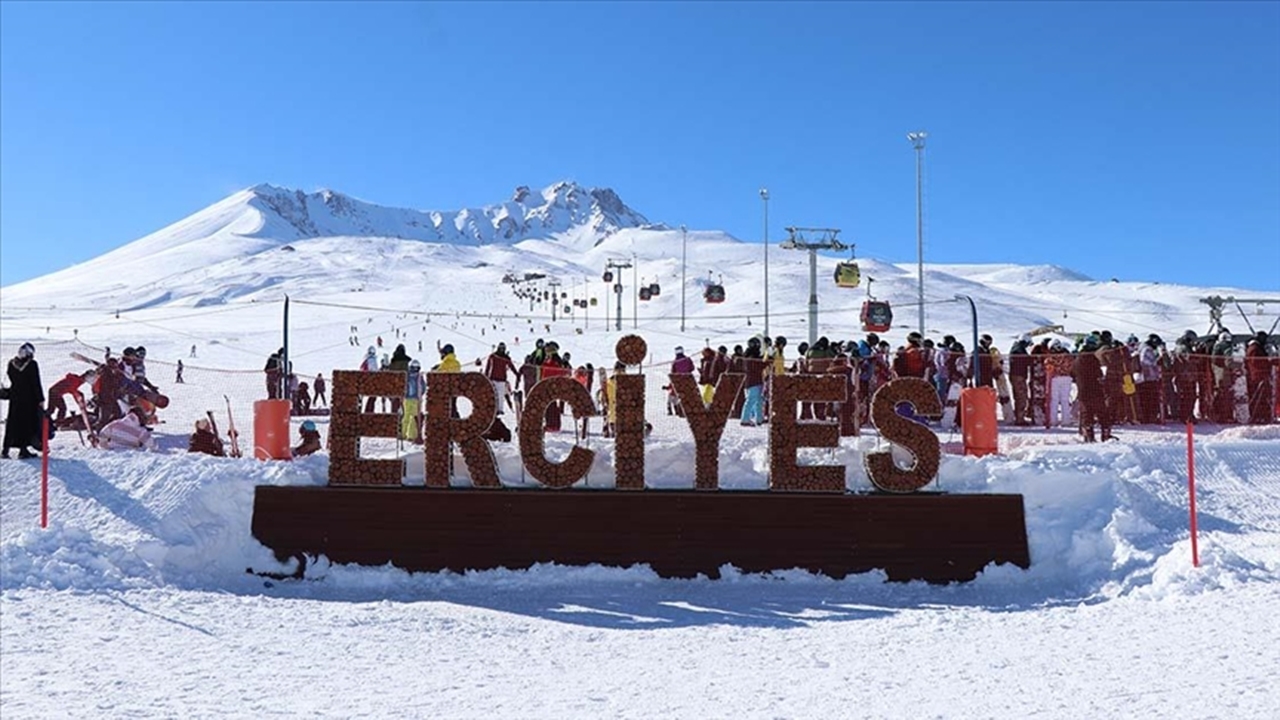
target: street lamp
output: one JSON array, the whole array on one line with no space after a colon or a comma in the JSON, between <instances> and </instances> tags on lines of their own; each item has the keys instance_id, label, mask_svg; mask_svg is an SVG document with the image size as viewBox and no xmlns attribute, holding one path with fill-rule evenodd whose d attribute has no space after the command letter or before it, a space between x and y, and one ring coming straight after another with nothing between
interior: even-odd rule
<instances>
[{"instance_id":1,"label":"street lamp","mask_svg":"<svg viewBox=\"0 0 1280 720\"><path fill-rule=\"evenodd\" d=\"M682 263L681 286L682 290L681 307L681 322L680 329L683 334L685 330L686 304L686 270L687 248L687 230L686 226L682 224L680 228L682 236Z\"/></svg>"},{"instance_id":2,"label":"street lamp","mask_svg":"<svg viewBox=\"0 0 1280 720\"><path fill-rule=\"evenodd\" d=\"M767 188L760 188L759 194L763 202L764 216L764 229L763 233L764 257L764 336L769 338L769 289L768 256L768 208L769 192Z\"/></svg>"},{"instance_id":3,"label":"street lamp","mask_svg":"<svg viewBox=\"0 0 1280 720\"><path fill-rule=\"evenodd\" d=\"M923 281L923 234L922 211L922 159L927 133L922 131L908 133L907 137L912 143L917 155L917 233L918 255L918 302L919 332L923 337L925 330L925 319Z\"/></svg>"}]
</instances>

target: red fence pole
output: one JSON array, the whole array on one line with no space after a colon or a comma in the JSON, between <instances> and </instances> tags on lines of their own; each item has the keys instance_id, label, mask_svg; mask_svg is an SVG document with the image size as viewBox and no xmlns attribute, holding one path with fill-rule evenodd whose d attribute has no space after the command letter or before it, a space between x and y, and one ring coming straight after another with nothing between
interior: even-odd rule
<instances>
[{"instance_id":1,"label":"red fence pole","mask_svg":"<svg viewBox=\"0 0 1280 720\"><path fill-rule=\"evenodd\" d=\"M1194 464L1193 423L1188 421L1186 426L1187 432L1188 479L1190 503L1190 527L1193 567L1199 567L1197 519Z\"/></svg>"},{"instance_id":2,"label":"red fence pole","mask_svg":"<svg viewBox=\"0 0 1280 720\"><path fill-rule=\"evenodd\" d=\"M48 443L49 419L47 414L42 414L42 467L41 490L41 528L47 528L48 522L48 470L49 450Z\"/></svg>"}]
</instances>

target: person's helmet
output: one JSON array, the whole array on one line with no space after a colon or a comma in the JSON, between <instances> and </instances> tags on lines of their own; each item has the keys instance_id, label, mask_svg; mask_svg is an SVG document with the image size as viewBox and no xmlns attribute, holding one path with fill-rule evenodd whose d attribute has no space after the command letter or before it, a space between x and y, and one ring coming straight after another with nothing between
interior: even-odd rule
<instances>
[{"instance_id":1,"label":"person's helmet","mask_svg":"<svg viewBox=\"0 0 1280 720\"><path fill-rule=\"evenodd\" d=\"M1230 342L1234 339L1231 333L1227 331L1223 331L1219 336L1219 342Z\"/></svg>"},{"instance_id":2,"label":"person's helmet","mask_svg":"<svg viewBox=\"0 0 1280 720\"><path fill-rule=\"evenodd\" d=\"M454 347L450 344L444 344L440 349L440 353L443 355L454 354Z\"/></svg>"},{"instance_id":3,"label":"person's helmet","mask_svg":"<svg viewBox=\"0 0 1280 720\"><path fill-rule=\"evenodd\" d=\"M367 355L372 356L376 356L376 350L374 346L369 346L367 349Z\"/></svg>"},{"instance_id":4,"label":"person's helmet","mask_svg":"<svg viewBox=\"0 0 1280 720\"><path fill-rule=\"evenodd\" d=\"M540 338L536 340L535 345L538 348L542 348L546 345L543 339Z\"/></svg>"},{"instance_id":5,"label":"person's helmet","mask_svg":"<svg viewBox=\"0 0 1280 720\"><path fill-rule=\"evenodd\" d=\"M1019 339L1023 342L1029 344L1032 342L1032 336L1028 333L1023 333Z\"/></svg>"},{"instance_id":6,"label":"person's helmet","mask_svg":"<svg viewBox=\"0 0 1280 720\"><path fill-rule=\"evenodd\" d=\"M872 346L876 346L879 342L879 336L875 333L869 333L866 338L868 345Z\"/></svg>"},{"instance_id":7,"label":"person's helmet","mask_svg":"<svg viewBox=\"0 0 1280 720\"><path fill-rule=\"evenodd\" d=\"M135 349L135 353L137 357L145 359L146 355L146 350L144 346L139 346Z\"/></svg>"},{"instance_id":8,"label":"person's helmet","mask_svg":"<svg viewBox=\"0 0 1280 720\"><path fill-rule=\"evenodd\" d=\"M779 336L774 339L774 347L782 347L786 346L787 342L786 338L783 336Z\"/></svg>"},{"instance_id":9,"label":"person's helmet","mask_svg":"<svg viewBox=\"0 0 1280 720\"><path fill-rule=\"evenodd\" d=\"M301 423L300 429L304 432L316 432L316 427L315 423L311 420L306 420Z\"/></svg>"},{"instance_id":10,"label":"person's helmet","mask_svg":"<svg viewBox=\"0 0 1280 720\"><path fill-rule=\"evenodd\" d=\"M18 350L18 356L24 358L33 358L35 350L34 347L31 343L27 342L21 345Z\"/></svg>"},{"instance_id":11,"label":"person's helmet","mask_svg":"<svg viewBox=\"0 0 1280 720\"><path fill-rule=\"evenodd\" d=\"M414 371L419 371L421 367L420 362L416 359L412 359L408 365L409 370Z\"/></svg>"},{"instance_id":12,"label":"person's helmet","mask_svg":"<svg viewBox=\"0 0 1280 720\"><path fill-rule=\"evenodd\" d=\"M497 350L501 352L506 351L506 347L505 342L499 342L497 345Z\"/></svg>"},{"instance_id":13,"label":"person's helmet","mask_svg":"<svg viewBox=\"0 0 1280 720\"><path fill-rule=\"evenodd\" d=\"M1093 335L1088 335L1083 342L1083 349L1087 351L1097 350L1098 346L1098 338Z\"/></svg>"},{"instance_id":14,"label":"person's helmet","mask_svg":"<svg viewBox=\"0 0 1280 720\"><path fill-rule=\"evenodd\" d=\"M684 348L681 346L676 346L674 349L674 353L677 355L683 355L684 353Z\"/></svg>"},{"instance_id":15,"label":"person's helmet","mask_svg":"<svg viewBox=\"0 0 1280 720\"><path fill-rule=\"evenodd\" d=\"M123 350L122 355L124 357L132 357L136 356L136 352L135 348L131 347L127 347Z\"/></svg>"},{"instance_id":16,"label":"person's helmet","mask_svg":"<svg viewBox=\"0 0 1280 720\"><path fill-rule=\"evenodd\" d=\"M1195 341L1198 337L1197 333L1193 330L1189 330L1185 331L1182 337L1185 341L1191 342Z\"/></svg>"}]
</instances>

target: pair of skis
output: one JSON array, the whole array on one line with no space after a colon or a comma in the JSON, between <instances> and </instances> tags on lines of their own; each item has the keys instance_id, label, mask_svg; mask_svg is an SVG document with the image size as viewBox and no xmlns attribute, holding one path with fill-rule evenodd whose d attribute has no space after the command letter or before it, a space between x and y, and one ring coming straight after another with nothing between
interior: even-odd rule
<instances>
[{"instance_id":1,"label":"pair of skis","mask_svg":"<svg viewBox=\"0 0 1280 720\"><path fill-rule=\"evenodd\" d=\"M228 420L228 429L227 434L230 441L230 447L227 455L232 458L239 458L243 456L238 442L238 431L236 430L230 404L229 397L224 394L224 400L227 406ZM211 410L206 410L206 414L215 437L220 435L217 426L213 411Z\"/></svg>"},{"instance_id":2,"label":"pair of skis","mask_svg":"<svg viewBox=\"0 0 1280 720\"><path fill-rule=\"evenodd\" d=\"M228 429L227 434L230 441L230 448L229 457L236 458L241 458L242 454L238 440L238 432L235 426L231 408L231 404L228 396L224 394L228 416ZM209 411L210 418L212 419L212 412Z\"/></svg>"}]
</instances>

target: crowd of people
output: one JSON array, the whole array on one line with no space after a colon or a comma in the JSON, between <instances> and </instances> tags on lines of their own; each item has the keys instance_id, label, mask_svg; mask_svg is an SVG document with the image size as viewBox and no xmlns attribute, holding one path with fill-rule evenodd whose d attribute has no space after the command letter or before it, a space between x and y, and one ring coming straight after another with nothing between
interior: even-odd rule
<instances>
[{"instance_id":1,"label":"crowd of people","mask_svg":"<svg viewBox=\"0 0 1280 720\"><path fill-rule=\"evenodd\" d=\"M846 378L848 401L841 403L801 403L801 419L837 419L844 434L855 434L868 418L870 400L879 387L899 377L917 377L933 385L943 406L954 409L962 388L981 386L994 389L1005 425L1077 427L1084 442L1112 439L1114 426L1194 422L1267 424L1276 421L1275 375L1280 364L1264 331L1239 340L1228 331L1202 337L1189 330L1168 347L1158 334L1121 340L1106 329L1078 336L1071 346L1061 338L1021 336L1002 354L989 334L981 335L975 353L950 334L937 341L914 332L896 349L874 332L855 340L800 343L792 357L785 337L752 336L742 345L703 348L694 359L678 345L665 372L695 376L704 402L711 402L718 379L728 371L745 377L731 415L746 427L766 424L773 377L784 373L835 374ZM493 384L499 415L509 410L520 413L523 396L542 379L568 375L582 384L596 401L605 437L612 435L616 414L613 378L629 369L616 362L611 373L590 363L575 364L554 340L539 340L521 362L512 358L502 342L487 357L473 361ZM418 399L425 395L424 373L399 345L394 355L379 362L371 346L361 367L366 370L408 370L402 437L421 443ZM438 345L442 360L430 370L457 372L462 368L450 345ZM557 404L548 408L544 423L546 431L561 431L564 408ZM958 428L963 419L948 411L941 420L917 419L944 429ZM667 414L683 416L682 403L668 383ZM1234 356L1240 340L1246 346L1243 361ZM388 401L392 412L402 411L400 401ZM500 418L495 423L498 435L507 428ZM1237 405L1247 406L1247 417L1238 416ZM364 410L375 409L371 397Z\"/></svg>"},{"instance_id":2,"label":"crowd of people","mask_svg":"<svg viewBox=\"0 0 1280 720\"><path fill-rule=\"evenodd\" d=\"M936 342L913 331L897 349L873 332L857 340L799 343L792 358L786 338L756 335L733 347L704 347L694 358L677 345L669 362L658 365L665 372L695 376L704 402L712 401L718 379L726 372L741 373L745 378L731 415L746 427L768 423L772 378L785 373L834 374L846 378L848 402L801 404L801 419L837 419L844 434L854 434L867 421L870 399L878 388L899 377L917 377L933 385L943 406L955 408L960 389L977 386L993 388L1002 411L1002 422L1013 426L1078 427L1083 441L1112 439L1115 426L1170 423L1263 424L1276 422L1279 359L1273 337L1261 331L1240 338L1225 330L1203 337L1188 329L1169 347L1158 334L1121 340L1105 329L1081 335L1069 346L1062 338L1019 336L1003 354L990 335L983 335L972 353L951 334ZM46 414L53 428L83 431L104 447L154 447L149 431L166 399L147 377L145 347L127 347L118 358L109 350L82 373L68 373L48 387L48 408L33 344L25 342L8 364L3 394L9 405L2 456L32 457L41 444L41 416ZM469 362L492 382L498 417L490 429L490 439L509 440L512 434L501 417L510 411L520 416L527 393L544 378L571 377L595 400L605 436L613 436L616 417L615 377L630 370L618 361L611 372L590 362L578 363L554 340L537 339L532 350L517 362L502 341L485 357ZM426 394L427 372L462 372L463 366L451 344L436 343L439 361L427 369L400 343L389 357L370 345L359 366L363 371L395 370L407 373L403 396L383 399L382 410L401 414L401 439L422 442L422 401ZM268 359L265 369L267 398L291 400L293 416L312 415L328 404L324 374L318 374L310 384L285 369L283 347ZM197 426L190 443L192 451L224 454L226 449L205 437L212 429ZM544 426L549 433L563 429L564 406L556 402L545 411ZM319 450L319 433L304 423L299 455ZM682 417L684 409L669 383L666 413ZM917 419L950 430L963 419L947 412L941 420ZM377 398L368 398L364 410L373 412Z\"/></svg>"}]
</instances>

